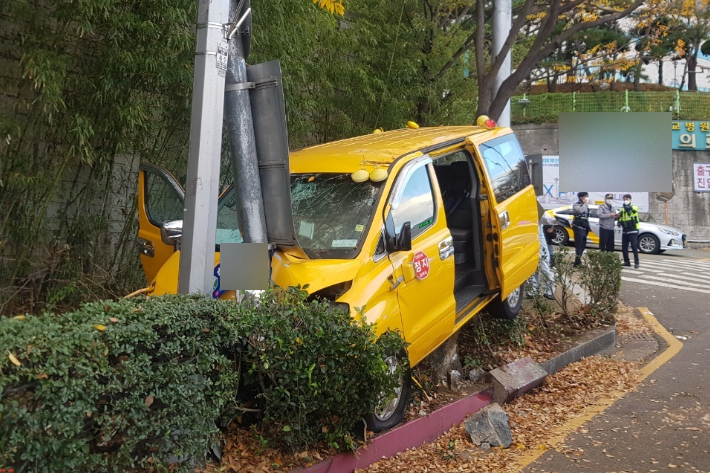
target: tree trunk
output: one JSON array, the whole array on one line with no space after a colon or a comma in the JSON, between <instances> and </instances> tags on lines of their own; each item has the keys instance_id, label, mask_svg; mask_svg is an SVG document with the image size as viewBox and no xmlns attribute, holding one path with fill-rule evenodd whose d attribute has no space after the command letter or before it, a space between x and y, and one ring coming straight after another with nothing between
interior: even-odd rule
<instances>
[{"instance_id":1,"label":"tree trunk","mask_svg":"<svg viewBox=\"0 0 710 473\"><path fill-rule=\"evenodd\" d=\"M643 63L643 61L640 61L640 62L636 67L634 71L634 91L638 92L640 91L641 75Z\"/></svg>"},{"instance_id":2,"label":"tree trunk","mask_svg":"<svg viewBox=\"0 0 710 473\"><path fill-rule=\"evenodd\" d=\"M429 109L429 97L422 97L419 101L417 112L417 123L421 126L427 126L427 120Z\"/></svg>"},{"instance_id":3,"label":"tree trunk","mask_svg":"<svg viewBox=\"0 0 710 473\"><path fill-rule=\"evenodd\" d=\"M658 68L659 66L658 83L661 85L663 85L663 67L664 63L662 58L658 61L659 65Z\"/></svg>"},{"instance_id":4,"label":"tree trunk","mask_svg":"<svg viewBox=\"0 0 710 473\"><path fill-rule=\"evenodd\" d=\"M686 78L686 74L688 69L688 60L686 60L684 66L681 83L680 82L679 90L682 91L685 85Z\"/></svg>"},{"instance_id":5,"label":"tree trunk","mask_svg":"<svg viewBox=\"0 0 710 473\"><path fill-rule=\"evenodd\" d=\"M687 61L688 67L688 91L697 91L697 81L696 77L697 59L699 49L700 48L696 47L692 55L689 56Z\"/></svg>"}]
</instances>

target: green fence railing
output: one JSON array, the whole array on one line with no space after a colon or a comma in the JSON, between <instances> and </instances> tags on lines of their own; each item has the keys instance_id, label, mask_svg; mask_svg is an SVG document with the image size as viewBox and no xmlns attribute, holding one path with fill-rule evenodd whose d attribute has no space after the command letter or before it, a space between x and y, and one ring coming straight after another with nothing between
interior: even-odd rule
<instances>
[{"instance_id":1,"label":"green fence railing","mask_svg":"<svg viewBox=\"0 0 710 473\"><path fill-rule=\"evenodd\" d=\"M515 96L511 98L511 122L516 123L554 123L558 121L558 112L672 112L675 119L699 120L710 119L710 93L694 92L638 92L625 91L621 92L573 93L553 93L534 95Z\"/></svg>"}]
</instances>

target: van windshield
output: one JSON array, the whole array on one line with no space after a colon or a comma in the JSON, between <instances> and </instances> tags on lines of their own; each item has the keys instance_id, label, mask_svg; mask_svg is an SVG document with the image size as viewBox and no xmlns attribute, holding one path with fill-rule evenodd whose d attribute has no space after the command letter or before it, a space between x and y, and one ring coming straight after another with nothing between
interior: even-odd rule
<instances>
[{"instance_id":1,"label":"van windshield","mask_svg":"<svg viewBox=\"0 0 710 473\"><path fill-rule=\"evenodd\" d=\"M344 259L351 259L357 256L362 245L376 206L381 185L370 181L359 183L354 182L349 174L299 174L291 176L291 189L294 224L299 244L309 258Z\"/></svg>"},{"instance_id":2,"label":"van windshield","mask_svg":"<svg viewBox=\"0 0 710 473\"><path fill-rule=\"evenodd\" d=\"M357 256L370 223L377 201L381 185L370 181L359 183L354 182L349 174L291 174L291 191L293 219L298 241L307 256L312 259L351 259ZM230 187L219 200L218 209L216 241L218 249L221 243L242 243L243 239L239 227L234 186Z\"/></svg>"}]
</instances>

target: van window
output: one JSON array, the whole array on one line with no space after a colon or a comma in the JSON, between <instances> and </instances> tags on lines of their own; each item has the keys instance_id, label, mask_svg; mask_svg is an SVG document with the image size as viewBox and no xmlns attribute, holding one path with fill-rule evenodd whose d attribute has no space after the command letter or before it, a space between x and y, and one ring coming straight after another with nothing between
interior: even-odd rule
<instances>
[{"instance_id":1,"label":"van window","mask_svg":"<svg viewBox=\"0 0 710 473\"><path fill-rule=\"evenodd\" d=\"M184 203L182 198L175 189L164 177L153 172L145 172L146 213L149 220L153 225L159 227L165 222L175 220L182 220L184 211Z\"/></svg>"},{"instance_id":2,"label":"van window","mask_svg":"<svg viewBox=\"0 0 710 473\"><path fill-rule=\"evenodd\" d=\"M527 187L531 183L524 155L520 146L514 135L507 135L479 145L479 149L486 166L497 202L502 202Z\"/></svg>"},{"instance_id":3,"label":"van window","mask_svg":"<svg viewBox=\"0 0 710 473\"><path fill-rule=\"evenodd\" d=\"M291 190L294 225L299 244L309 258L346 259L355 258L359 252L377 204L381 184L370 181L359 183L354 182L349 174L293 174L291 178Z\"/></svg>"},{"instance_id":4,"label":"van window","mask_svg":"<svg viewBox=\"0 0 710 473\"><path fill-rule=\"evenodd\" d=\"M404 188L397 208L392 210L392 215L397 235L401 232L402 225L407 222L411 222L411 228L412 238L422 233L434 223L434 214L435 208L433 192L429 175L428 166L422 166L412 173Z\"/></svg>"}]
</instances>

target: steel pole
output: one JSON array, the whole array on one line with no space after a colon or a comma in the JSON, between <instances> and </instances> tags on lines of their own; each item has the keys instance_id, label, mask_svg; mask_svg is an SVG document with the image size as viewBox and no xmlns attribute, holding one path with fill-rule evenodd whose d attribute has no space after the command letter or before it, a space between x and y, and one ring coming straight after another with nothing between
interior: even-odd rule
<instances>
[{"instance_id":1,"label":"steel pole","mask_svg":"<svg viewBox=\"0 0 710 473\"><path fill-rule=\"evenodd\" d=\"M226 49L224 24L228 22L229 0L199 0L194 80L187 176L185 191L185 205L178 289L181 294L194 293L211 294L214 276L215 243L223 116L225 54Z\"/></svg>"},{"instance_id":2,"label":"steel pole","mask_svg":"<svg viewBox=\"0 0 710 473\"><path fill-rule=\"evenodd\" d=\"M495 7L493 15L493 31L492 46L494 59L499 54L511 30L512 24L512 0L495 0L494 5ZM493 95L495 96L504 80L510 76L512 60L511 51L509 50L495 79L494 84ZM510 111L511 103L509 99L497 122L501 126L510 126Z\"/></svg>"},{"instance_id":3,"label":"steel pole","mask_svg":"<svg viewBox=\"0 0 710 473\"><path fill-rule=\"evenodd\" d=\"M229 53L224 101L224 118L232 164L237 202L239 225L241 234L245 243L268 243L267 238L264 207L263 202L249 90L254 85L248 82L243 40L241 33L238 29L229 40ZM231 0L230 16L239 20L250 14L244 7L241 12L236 12L239 1Z\"/></svg>"}]
</instances>

